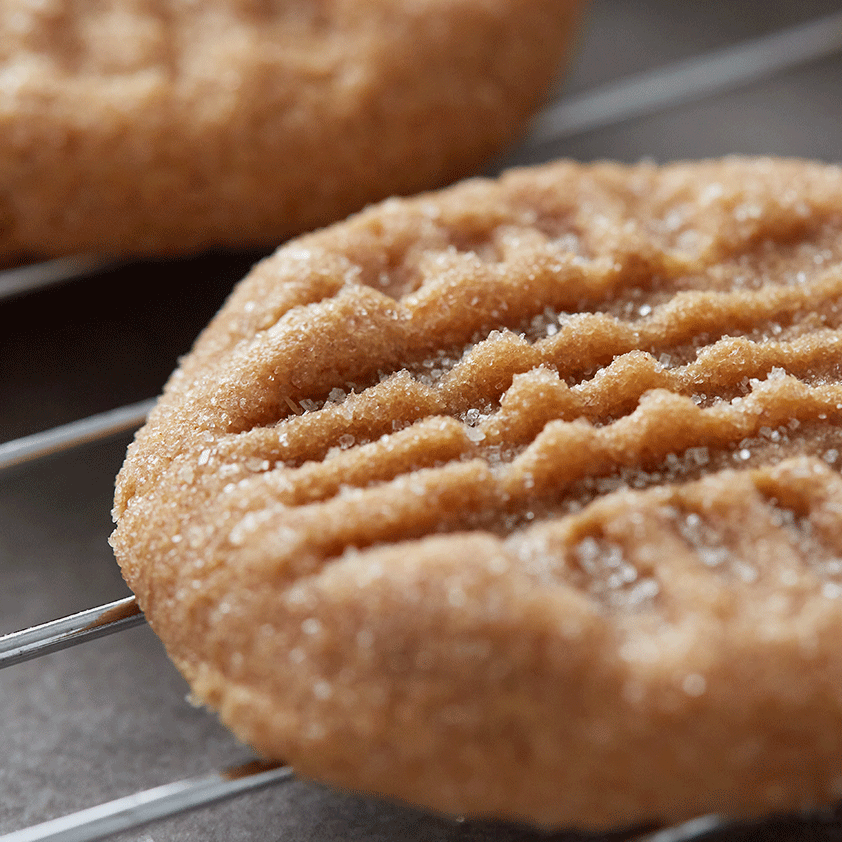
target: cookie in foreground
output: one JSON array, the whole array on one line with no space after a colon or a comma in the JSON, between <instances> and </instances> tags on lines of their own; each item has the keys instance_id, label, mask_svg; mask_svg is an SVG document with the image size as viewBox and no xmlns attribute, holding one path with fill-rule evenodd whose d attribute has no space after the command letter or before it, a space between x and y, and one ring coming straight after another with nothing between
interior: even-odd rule
<instances>
[{"instance_id":1,"label":"cookie in foreground","mask_svg":"<svg viewBox=\"0 0 842 842\"><path fill-rule=\"evenodd\" d=\"M70 253L147 254L182 253L215 246L274 246L286 236L335 220L387 196L438 186L470 174L517 138L558 75L582 4L577 0L352 0L265 2L242 0L135 2L128 0L3 0L0 19L0 261L27 254L50 256Z\"/></svg>"},{"instance_id":2,"label":"cookie in foreground","mask_svg":"<svg viewBox=\"0 0 842 842\"><path fill-rule=\"evenodd\" d=\"M671 821L711 812L742 816L821 805L839 796L842 758L842 310L842 171L802 161L737 158L669 166L555 163L380 206L286 245L243 280L182 363L134 444L118 479L113 547L147 617L198 697L217 709L231 730L266 756L286 758L305 776L455 814L515 819L540 825L601 829Z\"/></svg>"}]
</instances>

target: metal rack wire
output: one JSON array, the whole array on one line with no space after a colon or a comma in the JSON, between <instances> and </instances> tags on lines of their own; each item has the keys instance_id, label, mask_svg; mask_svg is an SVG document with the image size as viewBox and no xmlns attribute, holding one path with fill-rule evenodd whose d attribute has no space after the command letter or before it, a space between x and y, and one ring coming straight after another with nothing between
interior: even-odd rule
<instances>
[{"instance_id":1,"label":"metal rack wire","mask_svg":"<svg viewBox=\"0 0 842 842\"><path fill-rule=\"evenodd\" d=\"M842 11L692 59L621 80L550 106L536 119L521 152L524 157L537 154L548 145L563 139L743 86L842 51ZM142 827L152 821L292 779L292 770L284 766L253 761L151 789L0 837L0 842L83 842ZM144 623L144 619L132 597L0 637L0 668L6 667ZM0 470L24 466L42 457L106 439L139 426L153 402L146 400L0 444ZM111 259L88 256L42 263L0 272L0 299L23 295L59 283L83 278L116 265ZM642 842L687 842L709 835L723 826L717 817L710 816L635 838Z\"/></svg>"}]
</instances>

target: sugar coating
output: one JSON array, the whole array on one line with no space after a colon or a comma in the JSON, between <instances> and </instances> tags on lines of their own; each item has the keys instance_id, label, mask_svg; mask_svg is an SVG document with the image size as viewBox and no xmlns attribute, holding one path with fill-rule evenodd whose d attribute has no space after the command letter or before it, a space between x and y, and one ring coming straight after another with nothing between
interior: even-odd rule
<instances>
[{"instance_id":1,"label":"sugar coating","mask_svg":"<svg viewBox=\"0 0 842 842\"><path fill-rule=\"evenodd\" d=\"M174 374L118 476L113 544L127 580L193 690L246 742L320 780L449 812L595 830L678 820L703 813L754 815L827 803L837 797L842 747L842 233L842 170L804 162L736 158L663 167L558 163L382 205L282 247L247 276Z\"/></svg>"},{"instance_id":2,"label":"sugar coating","mask_svg":"<svg viewBox=\"0 0 842 842\"><path fill-rule=\"evenodd\" d=\"M389 195L433 187L467 175L517 137L558 74L581 6L578 0L324 0L2 0L0 20L0 260L24 254L185 252L211 246L275 245L290 234L333 221Z\"/></svg>"}]
</instances>

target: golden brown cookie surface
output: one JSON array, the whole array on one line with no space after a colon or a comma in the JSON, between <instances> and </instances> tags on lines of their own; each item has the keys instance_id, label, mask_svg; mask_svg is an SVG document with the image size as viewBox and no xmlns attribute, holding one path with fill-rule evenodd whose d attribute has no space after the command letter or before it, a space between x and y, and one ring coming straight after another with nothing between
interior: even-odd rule
<instances>
[{"instance_id":1,"label":"golden brown cookie surface","mask_svg":"<svg viewBox=\"0 0 842 842\"><path fill-rule=\"evenodd\" d=\"M438 185L463 176L516 137L558 73L580 3L575 0L317 0L39 0L5 0L0 11L0 257L22 253L54 255L70 252L171 253L218 245L277 244L284 236L340 218L376 199Z\"/></svg>"},{"instance_id":2,"label":"golden brown cookie surface","mask_svg":"<svg viewBox=\"0 0 842 842\"><path fill-rule=\"evenodd\" d=\"M557 164L382 205L329 229L300 238L255 268L197 342L131 450L118 482L114 550L148 617L193 687L238 735L266 754L287 758L305 775L455 813L515 818L546 825L610 828L710 813L756 814L826 802L838 796L842 755L842 354L842 171L798 161L732 159L667 167Z\"/></svg>"}]
</instances>

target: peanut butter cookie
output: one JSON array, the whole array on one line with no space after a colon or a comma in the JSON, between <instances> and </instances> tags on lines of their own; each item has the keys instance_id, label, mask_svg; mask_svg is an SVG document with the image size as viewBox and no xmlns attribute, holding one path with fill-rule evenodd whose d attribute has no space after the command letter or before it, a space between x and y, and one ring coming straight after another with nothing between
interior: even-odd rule
<instances>
[{"instance_id":1,"label":"peanut butter cookie","mask_svg":"<svg viewBox=\"0 0 842 842\"><path fill-rule=\"evenodd\" d=\"M275 245L286 235L332 221L388 195L433 187L466 175L517 136L557 75L581 4L576 0L319 0L4 0L0 13L0 260L21 253L51 255L84 251L142 254L185 252L211 246Z\"/></svg>"},{"instance_id":2,"label":"peanut butter cookie","mask_svg":"<svg viewBox=\"0 0 842 842\"><path fill-rule=\"evenodd\" d=\"M288 759L303 775L445 811L592 830L671 821L710 812L741 816L825 804L842 786L842 171L800 161L728 159L666 167L559 163L374 207L342 223L291 242L251 271L184 360L130 451L117 485L113 548L149 620L193 688L241 738L266 755Z\"/></svg>"}]
</instances>

